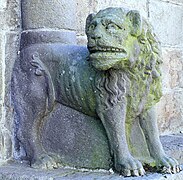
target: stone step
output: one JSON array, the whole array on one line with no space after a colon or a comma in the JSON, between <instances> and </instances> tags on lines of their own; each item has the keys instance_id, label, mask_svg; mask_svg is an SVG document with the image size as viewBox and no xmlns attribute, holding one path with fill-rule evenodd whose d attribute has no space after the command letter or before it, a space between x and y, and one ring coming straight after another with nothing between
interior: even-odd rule
<instances>
[{"instance_id":1,"label":"stone step","mask_svg":"<svg viewBox=\"0 0 183 180\"><path fill-rule=\"evenodd\" d=\"M123 176L119 176L118 174L103 170L98 170L93 171L85 170L79 170L68 168L62 168L54 170L41 170L35 169L21 165L17 164L12 164L10 165L2 166L0 169L0 180L110 180L123 180L121 179L128 180L165 180L163 179L170 180L182 180L183 178L183 170L179 173L175 174L164 174L164 175L156 173L147 173L145 176L141 177L132 177L124 178Z\"/></svg>"},{"instance_id":2,"label":"stone step","mask_svg":"<svg viewBox=\"0 0 183 180\"><path fill-rule=\"evenodd\" d=\"M123 180L121 179L130 180L165 180L163 179L170 180L182 180L183 178L183 170L179 173L175 174L165 174L153 173L147 172L146 176L140 177L133 177L125 178L122 176L120 176L112 171L100 170L95 170L95 171L84 169L80 169L80 170L72 168L66 167L53 170L44 170L34 169L24 164L12 163L11 164L5 165L0 167L0 180L110 180L108 179L117 180ZM166 152L173 157L178 159L180 161L179 162L183 163L183 134L178 134L176 135L168 135L160 137L163 145Z\"/></svg>"},{"instance_id":3,"label":"stone step","mask_svg":"<svg viewBox=\"0 0 183 180\"><path fill-rule=\"evenodd\" d=\"M168 135L162 136L160 138L162 143L165 151L169 156L173 157L178 160L180 164L183 164L183 134L181 133L179 134Z\"/></svg>"}]
</instances>

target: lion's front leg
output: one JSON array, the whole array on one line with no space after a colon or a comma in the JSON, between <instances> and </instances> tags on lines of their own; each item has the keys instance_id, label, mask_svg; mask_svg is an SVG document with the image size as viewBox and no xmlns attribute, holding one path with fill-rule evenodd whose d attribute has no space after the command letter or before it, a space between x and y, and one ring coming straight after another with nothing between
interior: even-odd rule
<instances>
[{"instance_id":1,"label":"lion's front leg","mask_svg":"<svg viewBox=\"0 0 183 180\"><path fill-rule=\"evenodd\" d=\"M149 111L145 113L140 116L140 124L143 130L144 134L146 138L147 143L150 154L154 159L156 161L156 165L161 172L168 173L176 173L180 171L181 169L177 161L173 158L167 156L164 151L162 145L160 141L157 123L156 111L154 107L149 110Z\"/></svg>"},{"instance_id":2,"label":"lion's front leg","mask_svg":"<svg viewBox=\"0 0 183 180\"><path fill-rule=\"evenodd\" d=\"M124 102L116 105L112 107L105 110L99 108L98 110L98 114L101 119L104 126L106 130L109 141L111 152L114 158L114 166L116 171L125 176L135 176L144 175L145 172L140 162L134 158L132 156L129 151L126 138L125 131L125 127L126 109L126 105L125 100Z\"/></svg>"}]
</instances>

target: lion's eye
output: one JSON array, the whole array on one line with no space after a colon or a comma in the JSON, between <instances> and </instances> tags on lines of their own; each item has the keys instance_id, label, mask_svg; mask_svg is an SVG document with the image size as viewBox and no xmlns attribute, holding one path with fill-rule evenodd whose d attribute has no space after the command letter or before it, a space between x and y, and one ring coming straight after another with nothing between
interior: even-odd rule
<instances>
[{"instance_id":1,"label":"lion's eye","mask_svg":"<svg viewBox=\"0 0 183 180\"><path fill-rule=\"evenodd\" d=\"M95 25L93 24L91 24L88 29L90 32L90 30L94 30L95 29Z\"/></svg>"},{"instance_id":2,"label":"lion's eye","mask_svg":"<svg viewBox=\"0 0 183 180\"><path fill-rule=\"evenodd\" d=\"M106 29L111 30L118 30L119 28L119 26L115 25L117 24L111 23L107 25Z\"/></svg>"}]
</instances>

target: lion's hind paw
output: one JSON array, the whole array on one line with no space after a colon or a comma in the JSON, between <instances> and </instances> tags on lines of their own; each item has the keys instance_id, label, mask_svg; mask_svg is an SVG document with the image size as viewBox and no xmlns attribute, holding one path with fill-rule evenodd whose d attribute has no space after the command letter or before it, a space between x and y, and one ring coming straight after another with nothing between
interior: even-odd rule
<instances>
[{"instance_id":1,"label":"lion's hind paw","mask_svg":"<svg viewBox=\"0 0 183 180\"><path fill-rule=\"evenodd\" d=\"M174 174L180 172L182 170L181 167L177 161L178 160L176 160L173 158L169 157L165 155L165 156L162 157L158 159L157 164L157 165L159 172L163 173Z\"/></svg>"},{"instance_id":2,"label":"lion's hind paw","mask_svg":"<svg viewBox=\"0 0 183 180\"><path fill-rule=\"evenodd\" d=\"M145 175L145 171L141 163L137 160L133 158L129 158L125 159L121 162L123 163L118 163L116 166L116 170L122 175L126 177L133 176L141 176Z\"/></svg>"},{"instance_id":3,"label":"lion's hind paw","mask_svg":"<svg viewBox=\"0 0 183 180\"><path fill-rule=\"evenodd\" d=\"M126 177L133 176L144 176L145 175L145 171L142 167L141 169L136 169L132 170L126 169L121 170L121 173L120 174Z\"/></svg>"}]
</instances>

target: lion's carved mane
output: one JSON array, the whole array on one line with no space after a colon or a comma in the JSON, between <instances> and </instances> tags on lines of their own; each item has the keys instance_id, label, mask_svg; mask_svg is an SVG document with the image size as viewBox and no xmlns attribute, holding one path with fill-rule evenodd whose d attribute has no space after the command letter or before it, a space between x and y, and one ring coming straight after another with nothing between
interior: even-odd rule
<instances>
[{"instance_id":1,"label":"lion's carved mane","mask_svg":"<svg viewBox=\"0 0 183 180\"><path fill-rule=\"evenodd\" d=\"M123 100L123 98L127 93L128 104L130 110L137 115L143 111L141 110L147 110L158 102L162 95L161 88L161 80L160 65L162 62L161 55L161 51L159 43L149 24L143 18L142 30L141 34L137 38L138 44L140 48L140 52L136 60L133 59L130 66L127 67L122 70L116 70L112 68L106 71L101 75L101 72L96 78L96 84L95 82L96 87L99 91L99 93L102 98L101 104L107 109L114 105Z\"/></svg>"}]
</instances>

